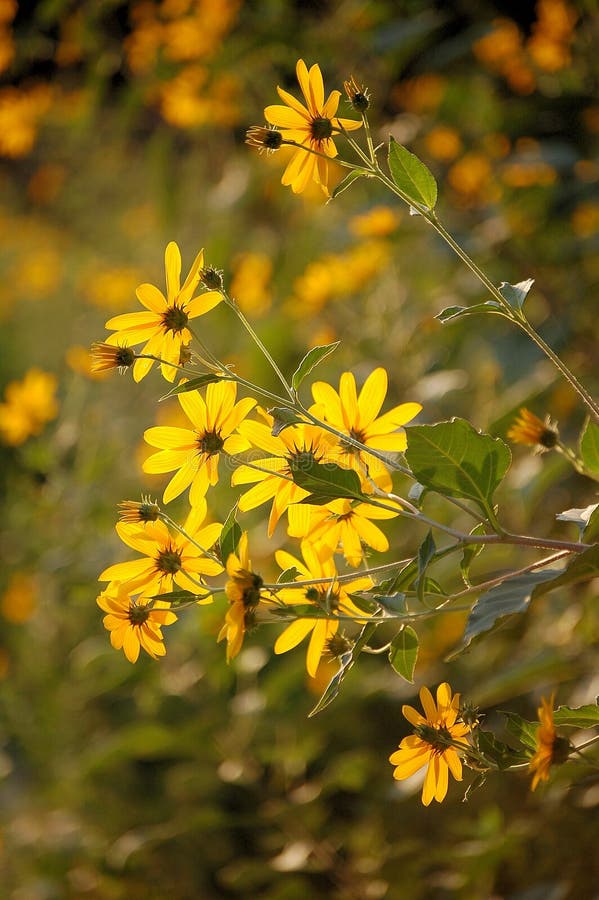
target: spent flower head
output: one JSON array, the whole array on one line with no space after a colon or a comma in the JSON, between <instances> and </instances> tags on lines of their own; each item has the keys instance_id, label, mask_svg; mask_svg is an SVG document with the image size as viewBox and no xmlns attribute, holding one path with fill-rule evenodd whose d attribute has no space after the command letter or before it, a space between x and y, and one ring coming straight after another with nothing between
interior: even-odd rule
<instances>
[{"instance_id":1,"label":"spent flower head","mask_svg":"<svg viewBox=\"0 0 599 900\"><path fill-rule=\"evenodd\" d=\"M122 373L134 365L136 359L136 355L133 349L125 345L113 345L103 342L94 342L90 349L90 353L92 361L91 366L91 372L94 373L115 369L119 369Z\"/></svg>"},{"instance_id":2,"label":"spent flower head","mask_svg":"<svg viewBox=\"0 0 599 900\"><path fill-rule=\"evenodd\" d=\"M540 724L536 733L536 751L529 763L529 769L533 774L531 785L531 791L535 790L540 781L548 781L551 766L565 762L573 748L569 740L557 735L553 712L554 694L549 699L542 697L538 712Z\"/></svg>"},{"instance_id":3,"label":"spent flower head","mask_svg":"<svg viewBox=\"0 0 599 900\"><path fill-rule=\"evenodd\" d=\"M251 126L246 133L246 143L250 146L257 148L261 152L265 151L271 153L279 149L284 142L282 133L276 127L262 126Z\"/></svg>"},{"instance_id":4,"label":"spent flower head","mask_svg":"<svg viewBox=\"0 0 599 900\"><path fill-rule=\"evenodd\" d=\"M368 89L364 86L360 85L352 75L349 79L344 81L344 88L349 101L355 110L361 113L365 112L370 107L370 95Z\"/></svg>"},{"instance_id":5,"label":"spent flower head","mask_svg":"<svg viewBox=\"0 0 599 900\"><path fill-rule=\"evenodd\" d=\"M559 435L557 424L547 415L543 421L523 406L519 412L518 416L513 423L507 433L507 437L513 442L535 447L535 452L539 454L556 447L559 441Z\"/></svg>"}]
</instances>

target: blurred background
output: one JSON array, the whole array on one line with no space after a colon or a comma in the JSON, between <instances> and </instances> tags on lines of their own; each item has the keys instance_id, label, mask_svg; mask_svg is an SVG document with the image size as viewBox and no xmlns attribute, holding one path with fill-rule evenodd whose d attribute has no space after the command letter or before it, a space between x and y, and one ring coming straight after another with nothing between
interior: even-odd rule
<instances>
[{"instance_id":1,"label":"blurred background","mask_svg":"<svg viewBox=\"0 0 599 900\"><path fill-rule=\"evenodd\" d=\"M111 648L95 601L99 571L128 556L113 532L118 500L160 495L164 481L140 472L147 426L181 421L177 401L156 405L165 385L157 371L136 387L129 376L91 377L88 350L111 315L137 309L134 288L144 280L163 286L163 250L170 239L180 244L185 272L202 246L285 371L292 372L308 346L342 340L318 374L335 385L348 368L361 380L378 364L391 376L388 403L422 402L421 423L461 416L503 438L520 405L558 420L563 441L574 446L585 416L576 398L532 345L501 320L472 317L443 327L434 317L444 306L482 301L481 288L433 234L376 186L360 183L327 206L317 188L297 197L280 184L285 152L261 156L243 144L247 126L260 123L278 84L297 94L295 60L320 63L328 92L352 74L372 91L371 124L380 141L391 133L424 159L440 181L439 215L495 282L536 279L527 307L534 324L590 388L595 377L599 219L597 8L595 1L490 2L222 0L0 2L0 529L0 893L11 900L178 898L329 898L583 900L597 895L592 863L597 848L599 787L588 769L569 764L533 795L525 772L494 778L462 803L467 782L452 785L443 806L421 807L418 779L394 783L388 757L409 729L400 712L421 686L446 681L485 710L485 724L501 733L503 707L534 720L541 693L573 706L595 701L597 619L592 584L554 593L451 664L443 661L464 630L463 615L444 616L423 627L415 687L403 681L378 657L361 657L336 702L313 720L306 717L335 668L324 663L315 680L306 679L303 649L273 658L274 627L250 637L236 663L228 668L216 640L226 602L189 612L165 633L169 654L159 663L144 655L134 667ZM593 485L558 456L516 446L512 471L498 499L511 530L575 539L574 526L554 522L557 512L594 503ZM272 388L271 374L223 308L200 320L204 340L246 377ZM281 524L269 543L260 509L245 517L255 569L274 577L273 551L287 541ZM472 569L478 579L536 559L528 552L485 551ZM413 554L424 536L391 522L392 553L377 562ZM223 521L237 494L224 482L210 495L212 518ZM448 564L432 573L446 588L459 586L459 574ZM430 498L429 513L463 527L450 508Z\"/></svg>"}]
</instances>

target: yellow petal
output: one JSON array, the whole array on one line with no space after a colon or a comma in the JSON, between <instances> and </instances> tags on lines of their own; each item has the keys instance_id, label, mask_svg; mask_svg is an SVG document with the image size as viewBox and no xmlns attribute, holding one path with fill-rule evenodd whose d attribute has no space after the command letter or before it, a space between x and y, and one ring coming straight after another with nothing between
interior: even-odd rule
<instances>
[{"instance_id":1,"label":"yellow petal","mask_svg":"<svg viewBox=\"0 0 599 900\"><path fill-rule=\"evenodd\" d=\"M195 433L191 430L178 427L164 426L157 426L147 429L144 433L144 440L151 446L161 449L195 449L197 445Z\"/></svg>"},{"instance_id":2,"label":"yellow petal","mask_svg":"<svg viewBox=\"0 0 599 900\"><path fill-rule=\"evenodd\" d=\"M274 105L267 106L264 110L265 119L271 124L284 129L298 129L303 133L309 130L310 122L310 117L307 110L290 94L282 89L277 88L279 94L288 106Z\"/></svg>"},{"instance_id":3,"label":"yellow petal","mask_svg":"<svg viewBox=\"0 0 599 900\"><path fill-rule=\"evenodd\" d=\"M365 381L360 393L358 402L359 412L359 428L362 429L371 423L378 415L385 399L388 387L388 379L387 374L384 368L380 367L372 372Z\"/></svg>"},{"instance_id":4,"label":"yellow petal","mask_svg":"<svg viewBox=\"0 0 599 900\"><path fill-rule=\"evenodd\" d=\"M430 759L427 771L425 776L422 793L422 805L429 806L435 796L437 787L436 768L435 764L437 759L433 753Z\"/></svg>"},{"instance_id":5,"label":"yellow petal","mask_svg":"<svg viewBox=\"0 0 599 900\"><path fill-rule=\"evenodd\" d=\"M192 319L202 315L210 311L223 300L222 294L217 291L208 291L196 297L189 302L186 307L186 312L189 318Z\"/></svg>"},{"instance_id":6,"label":"yellow petal","mask_svg":"<svg viewBox=\"0 0 599 900\"><path fill-rule=\"evenodd\" d=\"M314 620L306 619L298 619L290 624L277 639L274 646L274 652L278 655L288 651L296 647L306 636L311 630L314 625Z\"/></svg>"},{"instance_id":7,"label":"yellow petal","mask_svg":"<svg viewBox=\"0 0 599 900\"><path fill-rule=\"evenodd\" d=\"M342 407L342 411L345 428L348 432L355 428L359 419L359 413L355 379L352 373L346 372L341 375L340 382L339 394Z\"/></svg>"},{"instance_id":8,"label":"yellow petal","mask_svg":"<svg viewBox=\"0 0 599 900\"><path fill-rule=\"evenodd\" d=\"M166 275L167 297L168 304L172 305L177 297L180 289L181 255L178 247L175 242L169 242L165 251L165 269Z\"/></svg>"},{"instance_id":9,"label":"yellow petal","mask_svg":"<svg viewBox=\"0 0 599 900\"><path fill-rule=\"evenodd\" d=\"M140 303L155 314L160 315L165 311L167 304L165 297L159 289L152 284L145 283L140 285L136 289L136 295Z\"/></svg>"}]
</instances>

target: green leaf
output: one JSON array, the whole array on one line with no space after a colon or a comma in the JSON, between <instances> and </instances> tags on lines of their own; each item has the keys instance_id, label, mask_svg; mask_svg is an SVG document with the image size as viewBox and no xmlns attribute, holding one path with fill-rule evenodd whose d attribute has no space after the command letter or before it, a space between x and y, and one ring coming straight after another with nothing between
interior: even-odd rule
<instances>
[{"instance_id":1,"label":"green leaf","mask_svg":"<svg viewBox=\"0 0 599 900\"><path fill-rule=\"evenodd\" d=\"M352 170L340 181L332 192L330 197L327 201L327 203L339 196L343 192L355 181L360 177L364 177L367 173L359 171Z\"/></svg>"},{"instance_id":2,"label":"green leaf","mask_svg":"<svg viewBox=\"0 0 599 900\"><path fill-rule=\"evenodd\" d=\"M498 620L510 615L526 612L533 595L533 591L538 585L553 580L560 570L545 570L538 572L530 572L510 578L481 595L471 610L460 646L449 655L448 660L454 657L469 645L474 638L493 629Z\"/></svg>"},{"instance_id":3,"label":"green leaf","mask_svg":"<svg viewBox=\"0 0 599 900\"><path fill-rule=\"evenodd\" d=\"M479 728L477 732L478 748L482 754L496 764L499 769L506 769L520 760L520 755L512 748L508 745L497 739L492 732L485 731Z\"/></svg>"},{"instance_id":4,"label":"green leaf","mask_svg":"<svg viewBox=\"0 0 599 900\"><path fill-rule=\"evenodd\" d=\"M581 436L580 443L580 454L586 468L595 478L599 478L599 426L589 419L586 425Z\"/></svg>"},{"instance_id":5,"label":"green leaf","mask_svg":"<svg viewBox=\"0 0 599 900\"><path fill-rule=\"evenodd\" d=\"M464 583L470 587L469 573L470 567L473 561L483 550L485 544L471 544L465 546L462 558L460 565L461 573ZM471 530L470 535L483 535L485 532L485 527L481 522Z\"/></svg>"},{"instance_id":6,"label":"green leaf","mask_svg":"<svg viewBox=\"0 0 599 900\"><path fill-rule=\"evenodd\" d=\"M512 712L505 711L501 711L506 718L506 730L528 749L534 751L536 750L536 734L539 727L539 722L531 722Z\"/></svg>"},{"instance_id":7,"label":"green leaf","mask_svg":"<svg viewBox=\"0 0 599 900\"><path fill-rule=\"evenodd\" d=\"M327 357L333 353L339 345L341 341L336 341L330 344L317 346L309 350L303 358L293 375L291 383L294 390L297 390L302 382L309 373Z\"/></svg>"},{"instance_id":8,"label":"green leaf","mask_svg":"<svg viewBox=\"0 0 599 900\"><path fill-rule=\"evenodd\" d=\"M589 728L599 726L599 705L595 704L589 704L576 708L572 708L565 706L560 706L554 713L554 721L557 726L571 726L581 728Z\"/></svg>"},{"instance_id":9,"label":"green leaf","mask_svg":"<svg viewBox=\"0 0 599 900\"><path fill-rule=\"evenodd\" d=\"M223 526L219 542L220 548L220 555L222 563L225 567L230 553L236 554L242 534L242 530L236 519L237 508L235 505L228 515Z\"/></svg>"},{"instance_id":10,"label":"green leaf","mask_svg":"<svg viewBox=\"0 0 599 900\"><path fill-rule=\"evenodd\" d=\"M365 625L351 651L342 655L339 659L340 667L338 671L333 677L316 705L309 714L309 718L320 712L330 704L337 696L343 680L352 667L367 642L375 631L379 623L369 623Z\"/></svg>"},{"instance_id":11,"label":"green leaf","mask_svg":"<svg viewBox=\"0 0 599 900\"><path fill-rule=\"evenodd\" d=\"M429 564L434 557L436 552L436 546L430 529L419 548L417 557L418 563L418 575L414 583L417 591L418 598L421 603L424 601L424 597L426 582L425 573Z\"/></svg>"},{"instance_id":12,"label":"green leaf","mask_svg":"<svg viewBox=\"0 0 599 900\"><path fill-rule=\"evenodd\" d=\"M289 583L295 581L297 577L301 575L298 569L294 566L292 566L282 572L277 579L277 583Z\"/></svg>"},{"instance_id":13,"label":"green leaf","mask_svg":"<svg viewBox=\"0 0 599 900\"><path fill-rule=\"evenodd\" d=\"M584 529L582 537L585 542L596 542L599 537L599 504L597 504L588 521L586 528Z\"/></svg>"},{"instance_id":14,"label":"green leaf","mask_svg":"<svg viewBox=\"0 0 599 900\"><path fill-rule=\"evenodd\" d=\"M337 498L360 499L366 499L362 492L360 478L355 470L345 469L334 463L321 464L306 456L299 461L304 465L297 464L291 467L291 473L295 483L311 494L310 498L305 498L305 503L318 504L325 503Z\"/></svg>"},{"instance_id":15,"label":"green leaf","mask_svg":"<svg viewBox=\"0 0 599 900\"><path fill-rule=\"evenodd\" d=\"M407 609L406 594L398 592L391 594L376 594L368 595L371 600L386 610L394 614L407 614Z\"/></svg>"},{"instance_id":16,"label":"green leaf","mask_svg":"<svg viewBox=\"0 0 599 900\"><path fill-rule=\"evenodd\" d=\"M271 431L272 435L276 437L285 429L293 425L305 422L293 409L282 407L275 407L268 410L269 414L273 416L273 423Z\"/></svg>"},{"instance_id":17,"label":"green leaf","mask_svg":"<svg viewBox=\"0 0 599 900\"><path fill-rule=\"evenodd\" d=\"M404 626L392 640L388 655L389 661L394 670L403 678L410 683L414 683L413 677L417 659L419 642L417 634L411 626Z\"/></svg>"},{"instance_id":18,"label":"green leaf","mask_svg":"<svg viewBox=\"0 0 599 900\"><path fill-rule=\"evenodd\" d=\"M443 324L451 320L475 314L493 313L505 316L505 313L497 301L490 300L483 303L476 304L468 307L454 306L447 307L435 316Z\"/></svg>"},{"instance_id":19,"label":"green leaf","mask_svg":"<svg viewBox=\"0 0 599 900\"><path fill-rule=\"evenodd\" d=\"M189 392L200 388L212 383L215 383L222 380L226 380L221 376L214 374L204 374L178 385L173 388L166 394L161 397L160 402L178 394Z\"/></svg>"},{"instance_id":20,"label":"green leaf","mask_svg":"<svg viewBox=\"0 0 599 900\"><path fill-rule=\"evenodd\" d=\"M179 604L190 602L194 602L198 599L203 599L205 595L199 595L183 589L162 593L158 595L153 595L153 599L170 603L171 605L175 606Z\"/></svg>"},{"instance_id":21,"label":"green leaf","mask_svg":"<svg viewBox=\"0 0 599 900\"><path fill-rule=\"evenodd\" d=\"M506 282L502 282L499 287L499 291L512 308L517 310L521 310L528 294L534 283L534 279L529 279L514 285Z\"/></svg>"},{"instance_id":22,"label":"green leaf","mask_svg":"<svg viewBox=\"0 0 599 900\"><path fill-rule=\"evenodd\" d=\"M459 498L475 500L487 514L492 511L492 495L509 468L511 457L510 450L502 440L476 431L471 424L460 418L434 425L407 426L408 444L405 455L414 476L420 483L442 494Z\"/></svg>"},{"instance_id":23,"label":"green leaf","mask_svg":"<svg viewBox=\"0 0 599 900\"><path fill-rule=\"evenodd\" d=\"M437 198L437 185L434 177L428 168L413 154L400 144L391 136L389 142L388 163L392 178L397 187L407 196L410 201L429 210L434 210Z\"/></svg>"}]
</instances>

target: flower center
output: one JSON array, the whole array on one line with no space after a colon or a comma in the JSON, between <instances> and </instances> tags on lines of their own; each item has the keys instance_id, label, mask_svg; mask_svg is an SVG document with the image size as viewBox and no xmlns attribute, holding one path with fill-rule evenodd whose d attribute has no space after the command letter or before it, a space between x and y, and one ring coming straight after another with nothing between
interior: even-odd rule
<instances>
[{"instance_id":1,"label":"flower center","mask_svg":"<svg viewBox=\"0 0 599 900\"><path fill-rule=\"evenodd\" d=\"M440 754L453 745L453 738L451 733L446 726L435 727L427 723L424 723L416 726L414 730L416 735L429 745L435 753Z\"/></svg>"},{"instance_id":2,"label":"flower center","mask_svg":"<svg viewBox=\"0 0 599 900\"><path fill-rule=\"evenodd\" d=\"M146 606L131 605L129 609L128 617L131 624L135 626L140 626L147 621L150 615L150 611Z\"/></svg>"},{"instance_id":3,"label":"flower center","mask_svg":"<svg viewBox=\"0 0 599 900\"><path fill-rule=\"evenodd\" d=\"M188 325L188 316L181 306L174 304L173 306L169 306L162 315L162 323L165 330L177 333L181 332Z\"/></svg>"},{"instance_id":4,"label":"flower center","mask_svg":"<svg viewBox=\"0 0 599 900\"><path fill-rule=\"evenodd\" d=\"M330 119L322 117L317 117L312 119L311 124L311 136L314 141L319 141L330 138L333 132L333 127Z\"/></svg>"},{"instance_id":5,"label":"flower center","mask_svg":"<svg viewBox=\"0 0 599 900\"><path fill-rule=\"evenodd\" d=\"M243 590L242 601L245 607L250 609L256 606L260 600L260 590L263 584L263 580L261 576L251 572L243 571L244 578L243 579L244 586Z\"/></svg>"},{"instance_id":6,"label":"flower center","mask_svg":"<svg viewBox=\"0 0 599 900\"><path fill-rule=\"evenodd\" d=\"M224 441L220 435L216 430L211 431L207 431L202 435L198 435L197 444L199 450L204 453L210 456L219 453L222 449L224 445Z\"/></svg>"},{"instance_id":7,"label":"flower center","mask_svg":"<svg viewBox=\"0 0 599 900\"><path fill-rule=\"evenodd\" d=\"M156 558L156 568L162 573L168 575L173 575L181 570L181 552L170 546L161 550Z\"/></svg>"}]
</instances>

